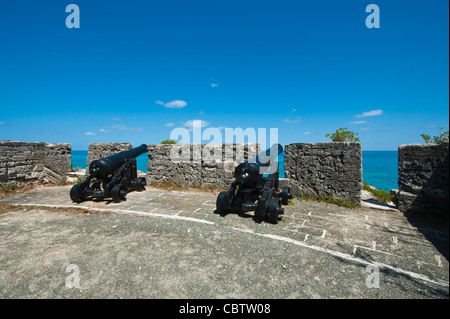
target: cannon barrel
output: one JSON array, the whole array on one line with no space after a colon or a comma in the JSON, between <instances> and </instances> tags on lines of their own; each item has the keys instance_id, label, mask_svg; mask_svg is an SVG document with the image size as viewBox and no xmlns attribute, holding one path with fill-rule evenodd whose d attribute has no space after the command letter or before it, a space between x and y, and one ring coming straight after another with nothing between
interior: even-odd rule
<instances>
[{"instance_id":1,"label":"cannon barrel","mask_svg":"<svg viewBox=\"0 0 450 319\"><path fill-rule=\"evenodd\" d=\"M95 177L99 179L104 179L109 175L116 169L122 165L129 160L137 157L146 152L147 152L147 145L143 144L141 146L125 151L106 157L102 159L92 161L89 167L89 173L91 177Z\"/></svg>"},{"instance_id":2,"label":"cannon barrel","mask_svg":"<svg viewBox=\"0 0 450 319\"><path fill-rule=\"evenodd\" d=\"M283 147L279 144L274 144L268 149L260 153L256 156L245 162L238 165L235 170L235 177L238 182L243 185L256 185L260 180L262 175L266 173L275 173L278 169L278 165L271 166L269 169L262 173L261 170L262 167L266 167L274 163L275 159L282 153Z\"/></svg>"}]
</instances>

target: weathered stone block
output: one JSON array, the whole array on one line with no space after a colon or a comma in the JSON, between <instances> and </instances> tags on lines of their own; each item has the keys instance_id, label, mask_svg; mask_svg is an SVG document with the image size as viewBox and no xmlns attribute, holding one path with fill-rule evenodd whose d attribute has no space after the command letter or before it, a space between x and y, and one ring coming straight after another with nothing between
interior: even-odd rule
<instances>
[{"instance_id":1,"label":"weathered stone block","mask_svg":"<svg viewBox=\"0 0 450 319\"><path fill-rule=\"evenodd\" d=\"M398 181L399 187L399 200L398 209L405 212L410 209L422 209L444 213L449 213L449 142L442 143L420 144L408 144L399 146L398 150L399 158L398 163L399 177Z\"/></svg>"},{"instance_id":2,"label":"weathered stone block","mask_svg":"<svg viewBox=\"0 0 450 319\"><path fill-rule=\"evenodd\" d=\"M360 203L362 184L362 157L361 144L357 143L344 143L329 142L316 144L306 143L297 143L285 145L285 176L289 181L292 193L298 195L304 194L313 195L330 195L340 199Z\"/></svg>"}]
</instances>

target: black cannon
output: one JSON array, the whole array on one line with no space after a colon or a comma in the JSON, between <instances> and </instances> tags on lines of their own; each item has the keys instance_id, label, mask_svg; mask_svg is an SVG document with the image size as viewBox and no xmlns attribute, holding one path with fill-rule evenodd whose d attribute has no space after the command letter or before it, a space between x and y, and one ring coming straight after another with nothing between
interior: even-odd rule
<instances>
[{"instance_id":1,"label":"black cannon","mask_svg":"<svg viewBox=\"0 0 450 319\"><path fill-rule=\"evenodd\" d=\"M229 212L233 212L244 213L250 211L255 211L254 217L261 219L266 219L275 224L280 220L284 210L280 205L287 205L292 196L288 186L283 186L282 191L279 193L279 177L278 162L274 160L281 154L283 150L282 146L276 143L272 147L262 152L255 157L237 166L234 172L235 180L228 191L219 192L216 202L216 211L221 214Z\"/></svg>"},{"instance_id":2,"label":"black cannon","mask_svg":"<svg viewBox=\"0 0 450 319\"><path fill-rule=\"evenodd\" d=\"M92 161L89 166L89 174L84 181L73 186L70 192L70 198L75 202L80 202L84 200L92 198L98 199L111 198L115 203L125 200L125 195L129 192L135 190L145 190L146 182L144 177L137 177L136 157L147 152L147 145L143 144L141 146L106 157L102 159Z\"/></svg>"}]
</instances>

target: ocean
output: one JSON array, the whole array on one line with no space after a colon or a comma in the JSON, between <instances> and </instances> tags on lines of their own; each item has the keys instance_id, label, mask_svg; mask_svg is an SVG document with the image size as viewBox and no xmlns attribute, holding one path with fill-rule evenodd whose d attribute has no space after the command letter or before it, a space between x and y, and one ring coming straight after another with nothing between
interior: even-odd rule
<instances>
[{"instance_id":1,"label":"ocean","mask_svg":"<svg viewBox=\"0 0 450 319\"><path fill-rule=\"evenodd\" d=\"M379 189L398 189L398 151L363 151L362 162L363 160L363 182L366 182L374 186ZM72 150L72 167L86 168L86 164L88 152L81 150ZM143 172L147 172L148 157L147 154L143 154L137 158L137 169ZM280 166L280 178L284 178L284 152L279 156Z\"/></svg>"}]
</instances>

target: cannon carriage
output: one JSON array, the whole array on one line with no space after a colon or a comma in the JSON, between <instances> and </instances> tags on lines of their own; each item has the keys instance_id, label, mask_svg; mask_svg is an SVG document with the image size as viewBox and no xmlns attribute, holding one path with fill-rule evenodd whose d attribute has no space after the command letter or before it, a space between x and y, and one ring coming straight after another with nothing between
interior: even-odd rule
<instances>
[{"instance_id":1,"label":"cannon carriage","mask_svg":"<svg viewBox=\"0 0 450 319\"><path fill-rule=\"evenodd\" d=\"M145 190L146 182L145 177L137 177L137 171L136 158L147 151L147 145L143 144L141 146L106 157L102 159L92 161L89 166L89 174L84 181L71 187L70 198L75 202L80 202L89 199L105 199L110 198L116 203L126 199L125 197L128 192L136 190L140 191Z\"/></svg>"},{"instance_id":2,"label":"cannon carriage","mask_svg":"<svg viewBox=\"0 0 450 319\"><path fill-rule=\"evenodd\" d=\"M272 147L262 152L253 158L237 166L234 172L235 181L231 185L230 190L220 192L216 200L216 211L221 214L231 212L243 213L253 211L256 218L262 219L266 219L270 222L275 224L280 220L284 210L281 206L286 205L292 197L289 186L283 186L281 191L279 191L279 176L278 161L274 161L283 150L282 146L275 143Z\"/></svg>"}]
</instances>

